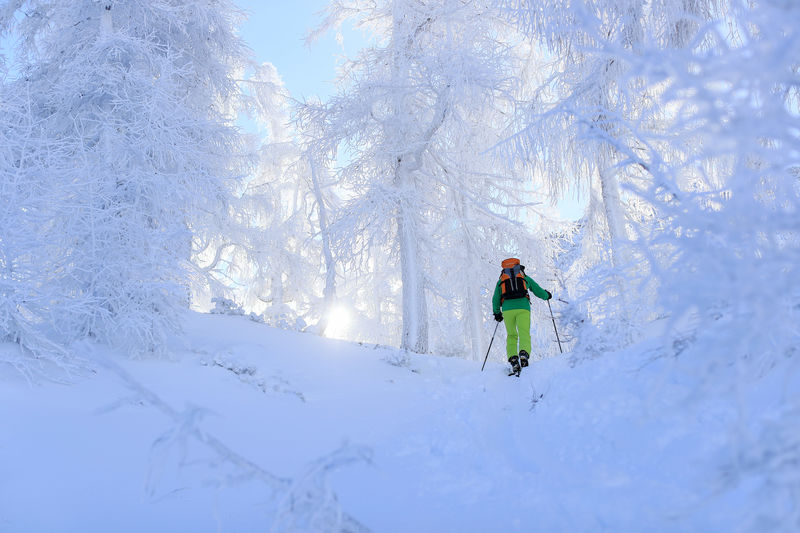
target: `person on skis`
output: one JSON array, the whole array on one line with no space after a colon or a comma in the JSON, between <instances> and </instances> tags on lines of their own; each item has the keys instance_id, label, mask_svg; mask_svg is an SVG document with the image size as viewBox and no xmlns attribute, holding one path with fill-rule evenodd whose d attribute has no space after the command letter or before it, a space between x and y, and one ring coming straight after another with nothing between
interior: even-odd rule
<instances>
[{"instance_id":1,"label":"person on skis","mask_svg":"<svg viewBox=\"0 0 800 533\"><path fill-rule=\"evenodd\" d=\"M496 286L492 300L494 317L497 322L505 321L507 335L507 356L513 373L519 374L521 367L527 367L531 350L530 321L530 299L528 291L532 291L534 295L543 300L548 300L553 297L550 292L542 288L531 278L524 273L525 268L517 258L510 258L503 261L501 274Z\"/></svg>"}]
</instances>

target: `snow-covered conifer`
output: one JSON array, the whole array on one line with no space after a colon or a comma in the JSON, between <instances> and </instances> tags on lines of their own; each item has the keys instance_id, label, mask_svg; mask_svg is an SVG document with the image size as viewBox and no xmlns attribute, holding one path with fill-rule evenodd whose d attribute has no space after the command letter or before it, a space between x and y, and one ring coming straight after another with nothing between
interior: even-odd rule
<instances>
[{"instance_id":1,"label":"snow-covered conifer","mask_svg":"<svg viewBox=\"0 0 800 533\"><path fill-rule=\"evenodd\" d=\"M48 316L61 342L88 334L135 351L157 348L174 322L176 309L186 305L193 242L202 246L219 216L223 214L230 181L237 177L238 136L230 124L227 105L237 90L231 74L245 54L234 32L235 12L230 2L158 1L133 2L82 0L58 2L25 0L8 7L7 16L14 17L13 7L25 10L15 27L20 38L20 74L6 90L27 96L26 104L39 136L31 157L13 162L24 173L33 160L40 169L36 177L50 188L48 244L55 247L61 269L41 282L48 292Z\"/></svg>"}]
</instances>

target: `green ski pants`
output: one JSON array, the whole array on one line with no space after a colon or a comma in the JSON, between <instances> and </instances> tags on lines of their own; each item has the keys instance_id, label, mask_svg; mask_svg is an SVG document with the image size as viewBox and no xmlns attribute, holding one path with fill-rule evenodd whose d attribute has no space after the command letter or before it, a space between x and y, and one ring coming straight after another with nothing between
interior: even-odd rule
<instances>
[{"instance_id":1,"label":"green ski pants","mask_svg":"<svg viewBox=\"0 0 800 533\"><path fill-rule=\"evenodd\" d=\"M531 314L530 310L524 309L514 309L503 311L503 317L507 333L507 358L518 355L518 340L519 342L519 350L524 350L530 354L531 352L531 339L530 330Z\"/></svg>"}]
</instances>

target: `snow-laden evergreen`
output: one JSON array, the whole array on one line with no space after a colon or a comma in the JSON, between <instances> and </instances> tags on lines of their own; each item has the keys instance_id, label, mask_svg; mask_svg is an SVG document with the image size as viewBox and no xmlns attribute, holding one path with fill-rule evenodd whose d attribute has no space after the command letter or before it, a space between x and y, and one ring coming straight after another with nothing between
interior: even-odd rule
<instances>
[{"instance_id":1,"label":"snow-laden evergreen","mask_svg":"<svg viewBox=\"0 0 800 533\"><path fill-rule=\"evenodd\" d=\"M240 142L226 108L238 92L231 75L243 58L243 46L233 32L232 8L225 2L214 5L194 2L99 2L91 0L52 3L33 1L8 2L5 23L15 25L20 39L18 77L4 85L4 132L8 140L3 156L3 198L16 217L3 226L3 244L10 254L2 266L23 292L12 291L12 303L4 305L9 336L32 348L41 347L30 334L62 343L89 335L136 352L160 350L167 329L174 327L175 310L187 306L193 249L201 247L218 225L216 220L239 173L236 156ZM33 249L31 254L18 252L20 248Z\"/></svg>"}]
</instances>

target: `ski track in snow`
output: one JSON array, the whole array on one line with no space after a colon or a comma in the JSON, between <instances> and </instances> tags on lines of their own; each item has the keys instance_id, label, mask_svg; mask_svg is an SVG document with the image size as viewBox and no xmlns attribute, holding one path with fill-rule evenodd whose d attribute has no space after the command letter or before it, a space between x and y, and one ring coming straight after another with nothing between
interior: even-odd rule
<instances>
[{"instance_id":1,"label":"ski track in snow","mask_svg":"<svg viewBox=\"0 0 800 533\"><path fill-rule=\"evenodd\" d=\"M723 421L731 410L722 403L709 406L711 410L686 410L687 384L656 379L669 363L661 359L643 367L634 351L615 354L614 364L585 363L570 369L566 356L534 361L519 378L506 376L506 365L490 362L482 373L478 362L413 355L405 368L387 363L393 351L267 328L240 317L191 314L184 335L173 339L172 360L132 360L86 345L111 363L98 365L96 375L68 385L45 382L32 385L12 372L0 373L0 531L325 531L329 530L416 531L722 531L739 516L734 500L715 498L711 457L726 451Z\"/></svg>"}]
</instances>

